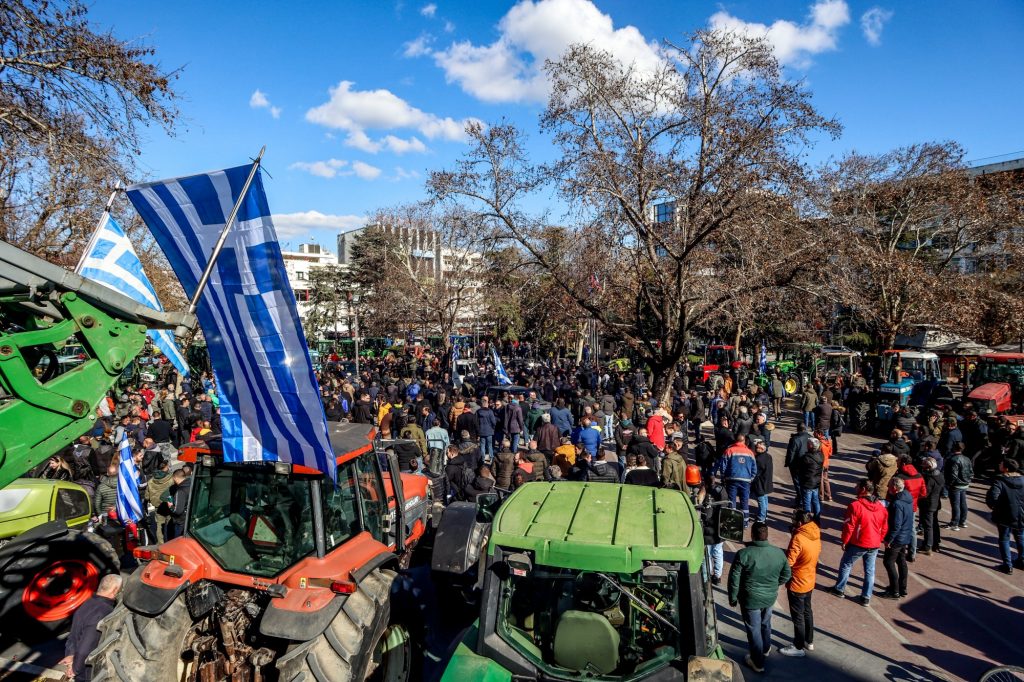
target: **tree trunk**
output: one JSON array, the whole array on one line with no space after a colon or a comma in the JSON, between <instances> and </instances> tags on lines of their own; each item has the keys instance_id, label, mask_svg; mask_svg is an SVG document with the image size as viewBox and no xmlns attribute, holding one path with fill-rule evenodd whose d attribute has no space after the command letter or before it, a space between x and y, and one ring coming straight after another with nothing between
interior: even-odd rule
<instances>
[{"instance_id":1,"label":"tree trunk","mask_svg":"<svg viewBox=\"0 0 1024 682\"><path fill-rule=\"evenodd\" d=\"M743 328L743 324L741 320L737 325L734 345L736 350L736 360L742 360L741 345L742 334Z\"/></svg>"},{"instance_id":2,"label":"tree trunk","mask_svg":"<svg viewBox=\"0 0 1024 682\"><path fill-rule=\"evenodd\" d=\"M673 385L676 374L676 361L665 364L658 364L652 363L652 395L658 402L659 406L665 406L671 413L671 397Z\"/></svg>"}]
</instances>

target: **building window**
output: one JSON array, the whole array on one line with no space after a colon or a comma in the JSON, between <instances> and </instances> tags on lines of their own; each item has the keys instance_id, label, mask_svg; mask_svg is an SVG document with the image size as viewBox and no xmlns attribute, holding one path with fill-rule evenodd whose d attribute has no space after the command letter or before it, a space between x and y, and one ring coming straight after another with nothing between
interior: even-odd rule
<instances>
[{"instance_id":1,"label":"building window","mask_svg":"<svg viewBox=\"0 0 1024 682\"><path fill-rule=\"evenodd\" d=\"M674 213L674 202L666 202L655 205L655 222L660 223L667 223L672 221Z\"/></svg>"},{"instance_id":2,"label":"building window","mask_svg":"<svg viewBox=\"0 0 1024 682\"><path fill-rule=\"evenodd\" d=\"M297 271L299 272L296 272L296 279L302 281L306 280L306 273L301 271Z\"/></svg>"}]
</instances>

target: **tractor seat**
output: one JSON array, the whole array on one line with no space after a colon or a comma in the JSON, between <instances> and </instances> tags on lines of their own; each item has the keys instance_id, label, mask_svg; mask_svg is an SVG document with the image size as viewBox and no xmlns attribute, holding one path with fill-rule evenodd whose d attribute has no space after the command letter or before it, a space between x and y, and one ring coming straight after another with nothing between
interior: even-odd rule
<instances>
[{"instance_id":1,"label":"tractor seat","mask_svg":"<svg viewBox=\"0 0 1024 682\"><path fill-rule=\"evenodd\" d=\"M619 634L605 617L597 613L574 610L567 610L562 614L557 623L554 640L554 659L556 664L567 669L577 671L592 671L604 676L615 670L619 664Z\"/></svg>"}]
</instances>

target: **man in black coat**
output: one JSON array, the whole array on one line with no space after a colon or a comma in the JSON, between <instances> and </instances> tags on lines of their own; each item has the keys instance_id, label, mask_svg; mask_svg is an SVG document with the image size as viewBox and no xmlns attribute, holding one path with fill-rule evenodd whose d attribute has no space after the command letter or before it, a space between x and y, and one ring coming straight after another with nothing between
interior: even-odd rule
<instances>
[{"instance_id":1,"label":"man in black coat","mask_svg":"<svg viewBox=\"0 0 1024 682\"><path fill-rule=\"evenodd\" d=\"M660 453L648 437L647 429L642 426L632 438L630 443L627 448L627 455L633 455L643 460L650 469L656 472L659 470L659 465Z\"/></svg>"},{"instance_id":2,"label":"man in black coat","mask_svg":"<svg viewBox=\"0 0 1024 682\"><path fill-rule=\"evenodd\" d=\"M924 468L923 475L925 482L925 495L919 499L919 514L923 535L922 543L918 550L920 554L927 555L934 551L939 551L941 542L938 518L938 514L941 508L941 495L945 487L945 481L942 471L937 467L936 460L932 457L924 457L923 462Z\"/></svg>"},{"instance_id":3,"label":"man in black coat","mask_svg":"<svg viewBox=\"0 0 1024 682\"><path fill-rule=\"evenodd\" d=\"M92 679L92 667L86 665L86 660L96 647L99 641L98 623L113 611L116 598L122 587L122 577L117 573L104 576L100 581L95 595L84 603L75 611L70 632L65 645L65 658L59 662L67 667L67 676L78 682Z\"/></svg>"},{"instance_id":4,"label":"man in black coat","mask_svg":"<svg viewBox=\"0 0 1024 682\"><path fill-rule=\"evenodd\" d=\"M730 424L728 417L723 415L719 420L719 424L716 426L714 431L717 457L722 457L726 449L735 443L735 434Z\"/></svg>"},{"instance_id":5,"label":"man in black coat","mask_svg":"<svg viewBox=\"0 0 1024 682\"><path fill-rule=\"evenodd\" d=\"M1020 467L1017 461L1009 458L1004 458L1000 465L1000 473L988 492L986 498L986 504L992 511L992 521L997 525L1002 564L1001 569L1004 573L1012 574L1014 567L1024 569L1024 477L1019 472ZM1012 537L1015 542L1017 550L1017 559L1011 563L1010 542Z\"/></svg>"},{"instance_id":6,"label":"man in black coat","mask_svg":"<svg viewBox=\"0 0 1024 682\"><path fill-rule=\"evenodd\" d=\"M802 508L803 494L799 481L798 469L799 461L806 455L808 448L809 435L806 430L806 426L802 423L798 423L796 432L791 437L788 445L784 464L790 471L793 481L796 494L796 498L794 508Z\"/></svg>"}]
</instances>

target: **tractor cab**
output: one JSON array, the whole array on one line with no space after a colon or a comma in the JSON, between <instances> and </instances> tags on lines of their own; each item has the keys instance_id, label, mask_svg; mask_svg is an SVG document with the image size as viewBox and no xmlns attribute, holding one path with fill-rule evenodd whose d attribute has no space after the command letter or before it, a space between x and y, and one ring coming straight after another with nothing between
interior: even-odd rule
<instances>
[{"instance_id":1,"label":"tractor cab","mask_svg":"<svg viewBox=\"0 0 1024 682\"><path fill-rule=\"evenodd\" d=\"M844 346L824 346L820 353L820 359L816 367L817 372L827 386L848 385L853 376L860 371L860 353Z\"/></svg>"},{"instance_id":2,"label":"tractor cab","mask_svg":"<svg viewBox=\"0 0 1024 682\"><path fill-rule=\"evenodd\" d=\"M1024 353L989 353L979 357L971 382L974 387L968 396L968 400L973 403L979 415L986 416L993 416L1010 413L1024 400Z\"/></svg>"},{"instance_id":3,"label":"tractor cab","mask_svg":"<svg viewBox=\"0 0 1024 682\"><path fill-rule=\"evenodd\" d=\"M672 679L685 669L687 679L743 679L737 665L725 658L718 640L715 607L699 514L687 496L674 490L605 483L529 483L515 491L494 513L485 555L479 558L483 565L480 619L467 631L443 674L442 682L470 679L607 680ZM585 509L603 509L602 515L574 513ZM644 508L658 510L654 515L640 513Z\"/></svg>"},{"instance_id":4,"label":"tractor cab","mask_svg":"<svg viewBox=\"0 0 1024 682\"><path fill-rule=\"evenodd\" d=\"M736 347L731 345L706 345L704 349L703 360L694 370L698 382L706 384L713 375L726 376L731 369L738 369L743 366L743 362L739 359Z\"/></svg>"},{"instance_id":5,"label":"tractor cab","mask_svg":"<svg viewBox=\"0 0 1024 682\"><path fill-rule=\"evenodd\" d=\"M885 350L882 357L881 369L882 382L879 388L876 410L876 419L881 423L885 423L892 419L897 409L911 404L918 405L927 404L935 387L940 383L939 359L936 354L928 352L900 350Z\"/></svg>"}]
</instances>

